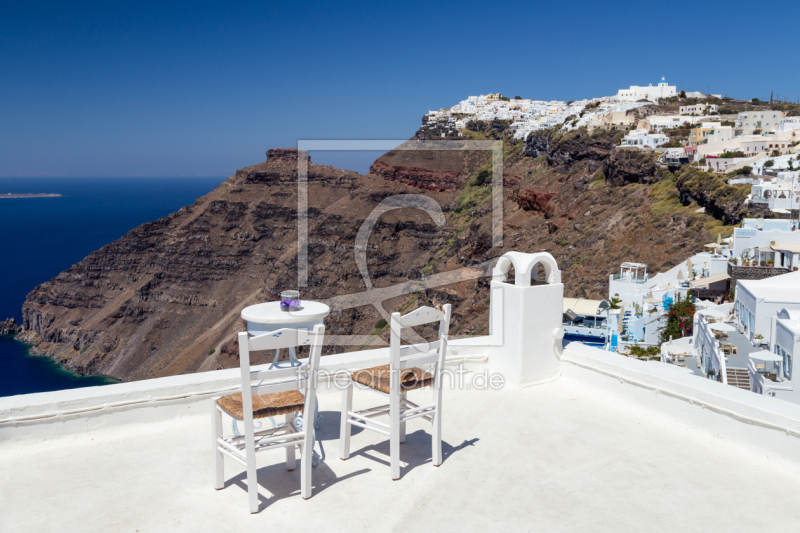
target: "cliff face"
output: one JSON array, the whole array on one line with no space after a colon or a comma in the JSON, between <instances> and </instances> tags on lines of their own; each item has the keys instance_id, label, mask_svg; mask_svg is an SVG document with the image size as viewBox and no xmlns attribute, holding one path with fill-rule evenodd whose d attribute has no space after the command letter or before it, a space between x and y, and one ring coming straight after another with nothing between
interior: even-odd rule
<instances>
[{"instance_id":1,"label":"cliff face","mask_svg":"<svg viewBox=\"0 0 800 533\"><path fill-rule=\"evenodd\" d=\"M525 143L524 155L531 157L546 156L550 165L569 165L574 162L587 162L589 171L593 171L601 166L617 144L621 134L615 131L599 129L590 134L583 130L579 129L566 134L555 133L551 130L530 133Z\"/></svg>"},{"instance_id":2,"label":"cliff face","mask_svg":"<svg viewBox=\"0 0 800 533\"><path fill-rule=\"evenodd\" d=\"M581 131L567 136L532 136L525 142L507 143L504 161L504 246L492 248L491 169L488 152L395 150L377 159L368 176L308 163L309 285L301 290L301 298L319 300L366 290L355 262L355 237L363 221L383 199L400 194L426 195L440 205L447 221L442 228L420 209L399 209L383 214L374 227L367 248L367 265L373 286L381 288L470 265L480 265L510 250L551 252L559 262L568 296L607 298L607 277L624 261L646 262L653 272L673 266L712 238L713 217L695 213L697 206L682 207L675 192L623 179L618 187L603 178L602 168L614 150L614 131L591 135ZM231 367L238 365L234 334L243 329L240 312L247 305L276 299L281 290L297 287L297 151L269 150L267 161L238 171L212 192L168 217L143 225L86 257L67 271L33 289L24 306L23 340L74 370L130 380ZM484 278L394 297L381 303L390 313L437 301L453 304L452 335L474 335L488 333L489 279ZM326 321L327 333L388 336L375 308L370 305L335 309ZM328 346L324 353L360 348ZM267 361L268 354L260 354L255 361Z\"/></svg>"},{"instance_id":3,"label":"cliff face","mask_svg":"<svg viewBox=\"0 0 800 533\"><path fill-rule=\"evenodd\" d=\"M707 212L728 224L738 224L744 218L749 216L756 217L760 216L771 217L771 212L766 204L745 204L744 201L750 192L750 185L728 185L725 178L690 167L686 167L677 175L676 186L683 203L696 202L705 208Z\"/></svg>"},{"instance_id":4,"label":"cliff face","mask_svg":"<svg viewBox=\"0 0 800 533\"><path fill-rule=\"evenodd\" d=\"M272 297L281 287L266 283L278 271L296 269L295 257L297 209L296 186L296 150L270 150L268 162L238 171L209 194L169 216L141 226L95 252L55 278L37 287L29 294L23 309L25 331L22 338L33 343L36 351L47 354L80 372L99 373L124 380L190 372L219 366L207 357L240 321L237 311L243 303ZM318 220L322 207L346 198L361 176L355 173L309 164L309 216Z\"/></svg>"},{"instance_id":5,"label":"cliff face","mask_svg":"<svg viewBox=\"0 0 800 533\"><path fill-rule=\"evenodd\" d=\"M379 160L370 167L370 173L380 176L388 180L395 181L429 191L441 192L448 191L453 191L461 187L461 181L459 178L459 173L455 171L437 171L413 167L392 165Z\"/></svg>"},{"instance_id":6,"label":"cliff face","mask_svg":"<svg viewBox=\"0 0 800 533\"><path fill-rule=\"evenodd\" d=\"M623 149L615 148L603 162L603 171L608 181L615 186L622 186L628 183L650 183L656 181L658 171L656 163L656 158L653 154L635 149Z\"/></svg>"}]
</instances>

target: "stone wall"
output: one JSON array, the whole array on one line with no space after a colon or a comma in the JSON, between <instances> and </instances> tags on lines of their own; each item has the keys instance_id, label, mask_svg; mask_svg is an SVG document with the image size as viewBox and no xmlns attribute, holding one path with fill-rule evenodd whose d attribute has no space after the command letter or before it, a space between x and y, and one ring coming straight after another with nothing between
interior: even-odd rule
<instances>
[{"instance_id":1,"label":"stone wall","mask_svg":"<svg viewBox=\"0 0 800 533\"><path fill-rule=\"evenodd\" d=\"M741 279L746 280L757 280L764 279L788 273L791 271L787 268L781 267L740 266L738 266L728 263L727 267L727 271L731 279L730 286L731 290L735 290L737 282Z\"/></svg>"}]
</instances>

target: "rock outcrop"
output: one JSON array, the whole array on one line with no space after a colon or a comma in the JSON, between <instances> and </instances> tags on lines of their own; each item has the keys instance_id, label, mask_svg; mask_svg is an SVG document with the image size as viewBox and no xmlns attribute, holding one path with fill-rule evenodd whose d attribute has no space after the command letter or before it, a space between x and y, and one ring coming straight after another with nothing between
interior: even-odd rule
<instances>
[{"instance_id":1,"label":"rock outcrop","mask_svg":"<svg viewBox=\"0 0 800 533\"><path fill-rule=\"evenodd\" d=\"M298 160L298 155L303 154L309 163L311 162L310 157L306 151L302 151L295 149L268 149L266 153L267 157L267 162L272 163L276 163L280 161L296 164Z\"/></svg>"},{"instance_id":2,"label":"rock outcrop","mask_svg":"<svg viewBox=\"0 0 800 533\"><path fill-rule=\"evenodd\" d=\"M0 335L14 335L18 333L22 330L22 327L17 323L15 318L9 318L4 321L0 322Z\"/></svg>"},{"instance_id":3,"label":"rock outcrop","mask_svg":"<svg viewBox=\"0 0 800 533\"><path fill-rule=\"evenodd\" d=\"M552 129L540 132L533 132L526 138L524 151L524 155L531 157L547 156L549 165L570 165L576 162L588 162L588 171L593 172L599 168L612 151L617 143L618 132L599 129L591 134L582 129L579 129L566 134L554 133Z\"/></svg>"},{"instance_id":4,"label":"rock outcrop","mask_svg":"<svg viewBox=\"0 0 800 533\"><path fill-rule=\"evenodd\" d=\"M552 134L551 130L546 132L533 132L529 134L525 141L524 151L524 155L528 157L534 157L547 156L550 152L550 146L552 138Z\"/></svg>"},{"instance_id":5,"label":"rock outcrop","mask_svg":"<svg viewBox=\"0 0 800 533\"><path fill-rule=\"evenodd\" d=\"M526 189L519 192L518 199L519 206L524 210L533 210L548 214L552 214L552 208L548 209L549 203L555 194L553 193L541 192L530 189Z\"/></svg>"},{"instance_id":6,"label":"rock outcrop","mask_svg":"<svg viewBox=\"0 0 800 533\"><path fill-rule=\"evenodd\" d=\"M725 177L711 173L701 171L692 167L685 167L677 176L676 185L681 202L685 205L694 202L704 207L706 212L728 224L737 224L746 216L770 216L771 214L768 209L764 210L763 204L748 204L744 203L750 191L750 185L728 185Z\"/></svg>"},{"instance_id":7,"label":"rock outcrop","mask_svg":"<svg viewBox=\"0 0 800 533\"><path fill-rule=\"evenodd\" d=\"M656 157L653 153L634 149L614 149L603 164L603 171L608 182L616 186L622 186L628 183L650 183L656 181L658 169L656 162Z\"/></svg>"},{"instance_id":8,"label":"rock outcrop","mask_svg":"<svg viewBox=\"0 0 800 533\"><path fill-rule=\"evenodd\" d=\"M381 176L385 179L402 183L424 190L437 192L452 191L459 189L463 184L463 180L458 172L450 171L442 171L430 170L416 167L400 166L391 165L379 160L370 167L370 173Z\"/></svg>"}]
</instances>

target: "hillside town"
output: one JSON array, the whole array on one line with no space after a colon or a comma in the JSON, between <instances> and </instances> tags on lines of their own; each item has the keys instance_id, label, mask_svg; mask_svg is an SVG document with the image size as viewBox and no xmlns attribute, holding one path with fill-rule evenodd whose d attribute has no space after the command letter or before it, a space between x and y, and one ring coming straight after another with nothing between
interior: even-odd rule
<instances>
[{"instance_id":1,"label":"hillside town","mask_svg":"<svg viewBox=\"0 0 800 533\"><path fill-rule=\"evenodd\" d=\"M609 299L600 301L565 299L564 312L565 342L580 342L642 359L676 365L697 376L795 403L800 403L800 381L794 385L793 363L795 352L800 353L800 236L796 219L745 219L729 238L720 238L706 245L706 250L687 258L685 262L666 272L650 275L645 264L629 262L620 265L619 273L609 276Z\"/></svg>"},{"instance_id":2,"label":"hillside town","mask_svg":"<svg viewBox=\"0 0 800 533\"><path fill-rule=\"evenodd\" d=\"M741 176L730 184L747 183L753 186L747 203L762 204L772 212L785 215L800 205L794 185L800 172L800 116L776 109L772 102L762 102L755 99L749 102L736 101L718 94L706 94L696 91L679 91L663 79L658 84L620 89L616 95L573 101L548 101L506 97L499 93L469 97L449 108L430 111L424 116L422 130L447 138L463 137L471 122L507 121L514 139L524 139L533 132L555 128L563 132L584 128L590 132L598 128L617 129L626 132L620 145L628 149L656 152L661 162L674 167L689 163L703 170L720 173L737 173Z\"/></svg>"},{"instance_id":3,"label":"hillside town","mask_svg":"<svg viewBox=\"0 0 800 533\"><path fill-rule=\"evenodd\" d=\"M613 128L623 132L620 148L654 153L660 163L674 169L687 164L714 174L724 175L728 184L751 186L745 204L761 204L765 218L745 218L730 236L707 244L704 251L690 256L669 271L652 274L644 263L624 262L608 280L608 300L564 298L563 311L564 345L576 342L633 357L678 366L691 375L800 404L800 379L794 384L793 361L800 348L800 236L798 216L800 185L800 118L795 111L782 111L780 102L738 101L718 95L681 91L663 79L656 86L621 88L616 95L576 101L543 101L492 94L468 97L450 108L430 112L423 118L423 129L445 137L462 137L474 121L506 121L516 141L540 130L555 129L563 133L579 129Z\"/></svg>"}]
</instances>

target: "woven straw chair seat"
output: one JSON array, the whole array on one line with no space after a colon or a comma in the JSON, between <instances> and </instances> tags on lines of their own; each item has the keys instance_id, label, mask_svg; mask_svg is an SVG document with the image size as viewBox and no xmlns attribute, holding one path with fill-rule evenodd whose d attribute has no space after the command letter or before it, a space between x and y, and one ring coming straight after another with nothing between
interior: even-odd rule
<instances>
[{"instance_id":1,"label":"woven straw chair seat","mask_svg":"<svg viewBox=\"0 0 800 533\"><path fill-rule=\"evenodd\" d=\"M305 396L299 391L295 390L283 392L266 394L252 397L253 409L253 418L257 419L281 415L304 410ZM243 420L242 394L240 392L220 398L217 402L221 409L234 418L239 420Z\"/></svg>"},{"instance_id":2,"label":"woven straw chair seat","mask_svg":"<svg viewBox=\"0 0 800 533\"><path fill-rule=\"evenodd\" d=\"M390 394L390 365L384 365L360 370L352 373L351 379L356 382L382 392L386 394ZM433 375L419 368L415 367L401 371L401 391L413 390L433 385L434 379Z\"/></svg>"}]
</instances>

